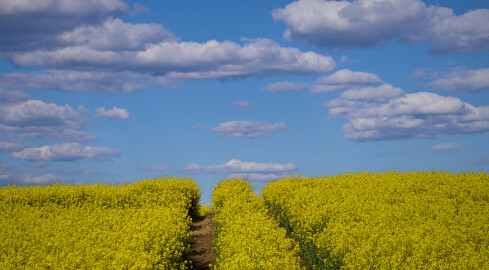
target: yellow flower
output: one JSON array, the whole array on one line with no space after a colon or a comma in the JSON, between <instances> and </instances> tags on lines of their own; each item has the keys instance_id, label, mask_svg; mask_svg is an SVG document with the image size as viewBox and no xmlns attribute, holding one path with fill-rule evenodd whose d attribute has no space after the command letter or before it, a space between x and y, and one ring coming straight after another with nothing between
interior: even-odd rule
<instances>
[{"instance_id":1,"label":"yellow flower","mask_svg":"<svg viewBox=\"0 0 489 270\"><path fill-rule=\"evenodd\" d=\"M409 173L394 172L376 173L351 173L322 178L294 176L266 184L262 194L268 206L277 216L281 223L300 244L302 250L313 269L335 268L352 269L489 269L489 176L484 173L459 173L413 171Z\"/></svg>"}]
</instances>

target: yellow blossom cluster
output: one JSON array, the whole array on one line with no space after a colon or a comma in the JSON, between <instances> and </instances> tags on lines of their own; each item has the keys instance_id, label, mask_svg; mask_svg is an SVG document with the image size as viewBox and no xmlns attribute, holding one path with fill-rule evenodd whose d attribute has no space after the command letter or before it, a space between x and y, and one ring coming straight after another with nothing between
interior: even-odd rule
<instances>
[{"instance_id":1,"label":"yellow blossom cluster","mask_svg":"<svg viewBox=\"0 0 489 270\"><path fill-rule=\"evenodd\" d=\"M312 269L489 269L489 176L485 173L458 173L414 171L407 173L394 171L382 173L352 173L322 178L294 176L268 183L261 192L268 206L278 217L281 223L299 243Z\"/></svg>"},{"instance_id":2,"label":"yellow blossom cluster","mask_svg":"<svg viewBox=\"0 0 489 270\"><path fill-rule=\"evenodd\" d=\"M281 228L276 220L271 217L261 198L254 194L249 182L235 178L218 183L214 188L212 202L214 209L214 216L213 221L215 229L214 240L214 249L216 256L216 262L212 269L234 270L261 269L279 269L283 270L294 269L300 269L298 254L298 247L293 240L287 238L285 229Z\"/></svg>"},{"instance_id":3,"label":"yellow blossom cluster","mask_svg":"<svg viewBox=\"0 0 489 270\"><path fill-rule=\"evenodd\" d=\"M113 185L104 184L88 185L66 185L54 184L46 186L32 186L28 187L8 186L0 189L0 269L188 269L190 264L186 259L188 253L191 236L188 230L190 221L189 213L199 208L200 193L198 185L190 179L176 178L159 178L152 180L144 180L133 184Z\"/></svg>"}]
</instances>

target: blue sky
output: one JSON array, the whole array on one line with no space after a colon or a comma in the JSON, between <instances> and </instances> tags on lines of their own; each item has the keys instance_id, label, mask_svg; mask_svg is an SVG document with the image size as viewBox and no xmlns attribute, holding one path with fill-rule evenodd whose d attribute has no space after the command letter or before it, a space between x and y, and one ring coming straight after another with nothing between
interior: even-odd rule
<instances>
[{"instance_id":1,"label":"blue sky","mask_svg":"<svg viewBox=\"0 0 489 270\"><path fill-rule=\"evenodd\" d=\"M266 181L293 173L309 176L329 175L353 171L424 170L486 170L489 164L489 1L358 0L354 1L152 1L92 0L88 1L48 0L27 1L0 0L0 184L41 184L56 181L85 183L112 182L119 183L163 176L192 176L203 191L202 201L209 204L213 186L222 178L236 176L252 179L258 191Z\"/></svg>"}]
</instances>

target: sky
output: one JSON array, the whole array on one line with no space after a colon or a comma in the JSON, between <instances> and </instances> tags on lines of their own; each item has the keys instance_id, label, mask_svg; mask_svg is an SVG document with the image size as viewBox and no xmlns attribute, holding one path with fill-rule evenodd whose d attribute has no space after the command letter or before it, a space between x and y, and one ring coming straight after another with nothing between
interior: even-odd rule
<instances>
[{"instance_id":1,"label":"sky","mask_svg":"<svg viewBox=\"0 0 489 270\"><path fill-rule=\"evenodd\" d=\"M57 181L68 183L125 183L165 176L191 177L201 186L203 204L210 204L213 186L222 179L232 177L251 179L257 192L269 181L293 174L320 176L360 171L381 172L385 171L440 170L459 172L466 170L485 171L489 164L489 2L485 0L373 0L329 1L323 0L215 1L35 0L0 0L0 187L16 183L23 185L45 184Z\"/></svg>"}]
</instances>

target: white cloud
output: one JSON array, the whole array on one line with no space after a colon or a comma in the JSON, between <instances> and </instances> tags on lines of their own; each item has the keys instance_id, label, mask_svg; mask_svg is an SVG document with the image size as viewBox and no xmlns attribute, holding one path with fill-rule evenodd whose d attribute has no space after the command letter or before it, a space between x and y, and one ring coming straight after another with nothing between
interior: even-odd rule
<instances>
[{"instance_id":1,"label":"white cloud","mask_svg":"<svg viewBox=\"0 0 489 270\"><path fill-rule=\"evenodd\" d=\"M6 16L11 15L36 13L54 16L64 15L75 16L81 14L93 16L98 12L111 12L115 11L124 12L129 12L127 5L118 0L89 0L82 2L75 0L3 0L0 9L0 14Z\"/></svg>"},{"instance_id":2,"label":"white cloud","mask_svg":"<svg viewBox=\"0 0 489 270\"><path fill-rule=\"evenodd\" d=\"M429 149L432 151L458 151L467 149L455 143L442 143L433 146Z\"/></svg>"},{"instance_id":3,"label":"white cloud","mask_svg":"<svg viewBox=\"0 0 489 270\"><path fill-rule=\"evenodd\" d=\"M184 168L184 172L196 174L211 174L224 172L231 173L255 174L257 173L262 174L285 173L289 173L293 171L298 167L292 163L281 164L275 163L267 163L245 162L235 159L233 159L223 164L217 165L212 165L205 167L203 167L197 164L189 164Z\"/></svg>"},{"instance_id":4,"label":"white cloud","mask_svg":"<svg viewBox=\"0 0 489 270\"><path fill-rule=\"evenodd\" d=\"M9 184L19 183L32 184L38 184L47 183L55 181L59 181L62 179L59 177L57 177L51 174L38 174L34 175L30 174L24 174L18 171L17 168L11 165L0 163L0 181Z\"/></svg>"},{"instance_id":5,"label":"white cloud","mask_svg":"<svg viewBox=\"0 0 489 270\"><path fill-rule=\"evenodd\" d=\"M57 182L61 181L61 178L57 176L55 176L51 174L46 174L48 175L36 175L38 176L30 175L25 175L23 179L24 184L25 183L34 184L41 184L46 183Z\"/></svg>"},{"instance_id":6,"label":"white cloud","mask_svg":"<svg viewBox=\"0 0 489 270\"><path fill-rule=\"evenodd\" d=\"M99 23L111 17L124 15L129 13L129 9L127 5L121 1L117 0L89 0L85 1L69 0L3 0L0 6L0 52L22 51L40 47L45 48L56 47L55 37L62 32L69 31L80 25L95 24Z\"/></svg>"},{"instance_id":7,"label":"white cloud","mask_svg":"<svg viewBox=\"0 0 489 270\"><path fill-rule=\"evenodd\" d=\"M81 116L75 110L68 105L61 106L51 103L46 103L40 100L30 100L20 103L6 105L1 108L2 114L0 118L2 122L17 126L23 126L32 124L41 125L46 125L46 122L53 121L59 124L58 122L63 122L74 121L76 117Z\"/></svg>"},{"instance_id":8,"label":"white cloud","mask_svg":"<svg viewBox=\"0 0 489 270\"><path fill-rule=\"evenodd\" d=\"M432 52L440 53L455 52L480 51L489 49L489 10L485 9L473 10L459 16L455 15L451 9L443 7L429 6L419 0L368 0L344 1L306 0L299 0L289 4L284 8L272 10L272 16L277 21L283 21L287 26L284 37L291 40L304 41L320 47L335 48L365 48L381 46L392 40L399 39L403 42L407 43L427 41Z\"/></svg>"},{"instance_id":9,"label":"white cloud","mask_svg":"<svg viewBox=\"0 0 489 270\"><path fill-rule=\"evenodd\" d=\"M129 113L123 108L118 108L114 106L112 109L108 110L102 107L96 108L96 112L95 117L99 117L111 119L116 120L126 120L131 119L131 117Z\"/></svg>"},{"instance_id":10,"label":"white cloud","mask_svg":"<svg viewBox=\"0 0 489 270\"><path fill-rule=\"evenodd\" d=\"M348 69L343 69L337 71L330 75L319 78L313 86L311 92L314 93L323 93L341 90L345 90L349 88L365 86L377 84L381 83L382 81L378 76L372 73L362 72L355 72Z\"/></svg>"},{"instance_id":11,"label":"white cloud","mask_svg":"<svg viewBox=\"0 0 489 270\"><path fill-rule=\"evenodd\" d=\"M157 77L151 75L125 71L118 72L70 71L64 70L60 71L56 70L50 70L46 72L12 73L0 75L0 86L15 89L46 89L64 91L91 91L117 93L125 93L139 90L150 85L170 84L167 78Z\"/></svg>"},{"instance_id":12,"label":"white cloud","mask_svg":"<svg viewBox=\"0 0 489 270\"><path fill-rule=\"evenodd\" d=\"M243 137L256 138L260 137L265 136L266 133L281 131L285 129L285 123L279 123L271 124L264 122L240 121L232 121L228 122L222 123L216 127L210 128L209 132L217 133L222 136L239 137Z\"/></svg>"},{"instance_id":13,"label":"white cloud","mask_svg":"<svg viewBox=\"0 0 489 270\"><path fill-rule=\"evenodd\" d=\"M88 121L83 113L84 108L80 107L78 111L67 105L61 106L51 103L46 103L40 100L35 100L22 98L21 101L16 101L4 104L0 108L0 129L11 137L24 138L40 138L45 137L63 140L80 141L94 140L97 138L83 130L88 128ZM9 95L16 92L9 92ZM0 92L0 97L4 94Z\"/></svg>"},{"instance_id":14,"label":"white cloud","mask_svg":"<svg viewBox=\"0 0 489 270\"><path fill-rule=\"evenodd\" d=\"M448 73L441 75L441 78L432 81L428 84L436 89L455 92L474 92L489 89L489 68L484 68L473 70L462 68L460 67L455 69Z\"/></svg>"},{"instance_id":15,"label":"white cloud","mask_svg":"<svg viewBox=\"0 0 489 270\"><path fill-rule=\"evenodd\" d=\"M155 166L150 168L146 168L145 170L150 171L157 171L161 172L166 171L171 169L171 166L167 165L161 165L159 166Z\"/></svg>"},{"instance_id":16,"label":"white cloud","mask_svg":"<svg viewBox=\"0 0 489 270\"><path fill-rule=\"evenodd\" d=\"M488 165L489 163L489 159L488 157L484 157L482 158L474 159L470 161L470 163L478 165Z\"/></svg>"},{"instance_id":17,"label":"white cloud","mask_svg":"<svg viewBox=\"0 0 489 270\"><path fill-rule=\"evenodd\" d=\"M329 113L330 117L342 117L350 121L342 127L347 139L362 141L369 140L387 140L392 139L437 137L473 133L483 133L489 131L489 106L477 107L462 101L454 97L446 97L426 92L418 92L397 97L374 103L368 102L357 102L340 99L329 101L325 105L330 108Z\"/></svg>"},{"instance_id":18,"label":"white cloud","mask_svg":"<svg viewBox=\"0 0 489 270\"><path fill-rule=\"evenodd\" d=\"M152 74L158 77L159 82L172 82L202 79L217 79L221 78L295 73L306 74L331 71L335 66L335 61L330 57L317 54L313 52L302 52L296 48L284 47L268 39L257 39L248 41L243 45L228 41L220 42L212 40L203 43L191 42L163 42L152 44L145 44L144 49L132 51L113 51L97 50L84 46L65 47L50 51L41 50L15 54L12 61L18 66L30 66L62 70L120 72L124 71L142 74Z\"/></svg>"},{"instance_id":19,"label":"white cloud","mask_svg":"<svg viewBox=\"0 0 489 270\"><path fill-rule=\"evenodd\" d=\"M347 90L343 92L340 96L340 98L354 100L359 99L382 100L403 96L403 92L402 89L394 87L389 84L384 84L377 87L367 87Z\"/></svg>"},{"instance_id":20,"label":"white cloud","mask_svg":"<svg viewBox=\"0 0 489 270\"><path fill-rule=\"evenodd\" d=\"M371 73L361 72L355 72L348 69L343 69L337 71L330 75L318 79L315 83L326 85L362 85L377 84L383 81L376 75Z\"/></svg>"},{"instance_id":21,"label":"white cloud","mask_svg":"<svg viewBox=\"0 0 489 270\"><path fill-rule=\"evenodd\" d=\"M428 68L425 68L417 67L415 71L410 75L410 77L418 80L424 80L430 77L433 77L434 73L432 69Z\"/></svg>"},{"instance_id":22,"label":"white cloud","mask_svg":"<svg viewBox=\"0 0 489 270\"><path fill-rule=\"evenodd\" d=\"M351 60L349 57L345 56L341 56L340 61L342 63L352 63L356 62L355 60Z\"/></svg>"},{"instance_id":23,"label":"white cloud","mask_svg":"<svg viewBox=\"0 0 489 270\"><path fill-rule=\"evenodd\" d=\"M151 10L149 8L142 5L138 3L134 3L133 5L134 13L132 14L138 14L143 13L152 14Z\"/></svg>"},{"instance_id":24,"label":"white cloud","mask_svg":"<svg viewBox=\"0 0 489 270\"><path fill-rule=\"evenodd\" d=\"M18 152L12 152L12 158L13 158L31 161L74 161L82 159L86 159L94 161L105 161L112 157L120 156L120 152L116 149L101 147L83 146L76 143L63 143L59 144L39 147L40 148L30 147Z\"/></svg>"},{"instance_id":25,"label":"white cloud","mask_svg":"<svg viewBox=\"0 0 489 270\"><path fill-rule=\"evenodd\" d=\"M0 138L0 152L12 152L21 150L28 147L29 146L27 143L23 142L7 140L3 138Z\"/></svg>"},{"instance_id":26,"label":"white cloud","mask_svg":"<svg viewBox=\"0 0 489 270\"><path fill-rule=\"evenodd\" d=\"M1 88L0 89L0 104L9 103L14 103L27 100L29 99L29 95L19 91L8 91Z\"/></svg>"},{"instance_id":27,"label":"white cloud","mask_svg":"<svg viewBox=\"0 0 489 270\"><path fill-rule=\"evenodd\" d=\"M229 175L229 178L233 178L236 177L242 179L247 179L255 181L266 181L277 180L285 177L291 175L288 173L277 173L279 174L273 173L233 173Z\"/></svg>"},{"instance_id":28,"label":"white cloud","mask_svg":"<svg viewBox=\"0 0 489 270\"><path fill-rule=\"evenodd\" d=\"M207 129L211 128L211 126L206 124L198 124L193 126L189 129L192 131L198 131L202 129Z\"/></svg>"},{"instance_id":29,"label":"white cloud","mask_svg":"<svg viewBox=\"0 0 489 270\"><path fill-rule=\"evenodd\" d=\"M252 105L251 105L246 101L236 101L238 102L234 102L233 104L235 107L247 109L252 110L254 109Z\"/></svg>"},{"instance_id":30,"label":"white cloud","mask_svg":"<svg viewBox=\"0 0 489 270\"><path fill-rule=\"evenodd\" d=\"M325 93L332 92L340 90L344 90L348 88L350 86L348 85L328 85L314 84L311 88L311 93Z\"/></svg>"},{"instance_id":31,"label":"white cloud","mask_svg":"<svg viewBox=\"0 0 489 270\"><path fill-rule=\"evenodd\" d=\"M128 50L142 50L147 44L151 44L168 41L177 41L176 37L158 24L138 24L124 23L123 20L110 18L101 25L92 25L79 27L70 32L64 32L58 36L59 41L66 46L82 46L93 49L102 51L107 50L113 51Z\"/></svg>"},{"instance_id":32,"label":"white cloud","mask_svg":"<svg viewBox=\"0 0 489 270\"><path fill-rule=\"evenodd\" d=\"M5 55L15 66L42 68L43 72L9 73L0 75L0 86L16 89L46 89L71 91L130 92L154 85L170 85L192 80L239 78L250 76L266 76L278 74L307 74L328 72L334 69L335 61L330 57L310 51L303 52L296 48L284 47L267 38L245 39L240 43L210 40L199 43L190 41L182 42L160 24L144 24L128 23L116 17L130 12L128 6L119 0L90 0L81 4L75 1L65 0L46 0L32 1L24 0L18 4L11 2L0 8L0 13L6 13L6 17L0 17L0 31L0 53L5 50ZM2 31L10 32L2 35Z\"/></svg>"},{"instance_id":33,"label":"white cloud","mask_svg":"<svg viewBox=\"0 0 489 270\"><path fill-rule=\"evenodd\" d=\"M307 87L311 87L311 93L323 93L362 87L378 84L383 81L376 75L372 73L353 71L347 69L343 69L317 79L315 83L306 83L283 81L285 82L278 82L262 87L261 90L270 92L279 93L291 91L300 91ZM383 86L381 86L378 91L385 90Z\"/></svg>"},{"instance_id":34,"label":"white cloud","mask_svg":"<svg viewBox=\"0 0 489 270\"><path fill-rule=\"evenodd\" d=\"M21 181L22 179L22 175L14 166L3 163L0 162L0 181L9 182L13 184L17 181Z\"/></svg>"},{"instance_id":35,"label":"white cloud","mask_svg":"<svg viewBox=\"0 0 489 270\"><path fill-rule=\"evenodd\" d=\"M429 28L425 36L415 37L419 39L423 38L427 39L431 51L438 53L452 52L461 53L475 51L485 51L489 49L489 9L483 9L471 10L459 16L455 15L451 9L441 7L439 8L430 7L433 15L430 22Z\"/></svg>"},{"instance_id":36,"label":"white cloud","mask_svg":"<svg viewBox=\"0 0 489 270\"><path fill-rule=\"evenodd\" d=\"M58 168L51 170L55 173L61 175L77 176L78 177L81 175L89 177L92 177L100 174L100 173L93 171L80 168L67 169L65 168Z\"/></svg>"},{"instance_id":37,"label":"white cloud","mask_svg":"<svg viewBox=\"0 0 489 270\"><path fill-rule=\"evenodd\" d=\"M294 91L300 91L309 86L309 84L305 83L293 82L286 81L282 82L278 82L271 84L265 86L260 89L263 91L275 93L280 93Z\"/></svg>"}]
</instances>

